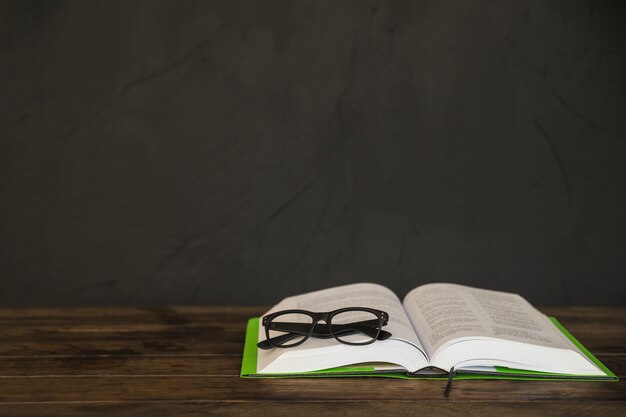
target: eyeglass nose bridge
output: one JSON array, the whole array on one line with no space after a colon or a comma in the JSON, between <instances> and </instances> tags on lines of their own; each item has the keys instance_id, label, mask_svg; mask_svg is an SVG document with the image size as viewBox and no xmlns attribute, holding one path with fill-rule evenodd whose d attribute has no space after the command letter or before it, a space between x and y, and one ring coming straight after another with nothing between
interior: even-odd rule
<instances>
[{"instance_id":1,"label":"eyeglass nose bridge","mask_svg":"<svg viewBox=\"0 0 626 417\"><path fill-rule=\"evenodd\" d=\"M311 330L310 335L314 332L315 327L322 322L330 329L330 327L328 323L328 319L327 314L323 313L319 314L314 315L313 320L311 326Z\"/></svg>"},{"instance_id":2,"label":"eyeglass nose bridge","mask_svg":"<svg viewBox=\"0 0 626 417\"><path fill-rule=\"evenodd\" d=\"M325 312L321 313L313 313L312 315L314 322L325 321L323 322L328 322L330 318L330 313L328 312Z\"/></svg>"}]
</instances>

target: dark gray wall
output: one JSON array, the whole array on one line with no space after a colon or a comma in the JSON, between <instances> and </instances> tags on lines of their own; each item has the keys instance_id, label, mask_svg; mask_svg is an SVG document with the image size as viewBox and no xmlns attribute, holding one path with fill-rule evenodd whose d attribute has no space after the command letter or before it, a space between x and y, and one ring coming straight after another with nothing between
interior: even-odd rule
<instances>
[{"instance_id":1,"label":"dark gray wall","mask_svg":"<svg viewBox=\"0 0 626 417\"><path fill-rule=\"evenodd\" d=\"M0 2L0 306L116 304L272 303L289 294L356 281L382 282L401 294L424 282L449 281L518 292L538 304L624 304L626 300L626 114L625 4L620 1L413 1L409 2L323 1L206 1L37 2L19 0Z\"/></svg>"}]
</instances>

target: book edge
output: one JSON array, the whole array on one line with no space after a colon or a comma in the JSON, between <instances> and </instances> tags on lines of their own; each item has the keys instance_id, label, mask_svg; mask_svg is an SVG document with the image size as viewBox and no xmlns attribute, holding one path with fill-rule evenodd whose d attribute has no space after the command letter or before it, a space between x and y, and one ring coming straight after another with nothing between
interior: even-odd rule
<instances>
[{"instance_id":1,"label":"book edge","mask_svg":"<svg viewBox=\"0 0 626 417\"><path fill-rule=\"evenodd\" d=\"M343 367L309 372L276 374L257 374L257 359L258 351L256 346L259 317L248 319L246 332L240 377L245 378L273 378L328 377L353 377L357 376L380 377L403 379L448 379L446 375L424 375L383 371L378 371L370 367ZM546 379L556 381L616 381L620 379L587 349L554 317L549 317L550 321L576 346L597 366L607 375L597 376L545 373L499 367L496 367L497 372L459 371L453 378L457 380L478 379L539 380Z\"/></svg>"}]
</instances>

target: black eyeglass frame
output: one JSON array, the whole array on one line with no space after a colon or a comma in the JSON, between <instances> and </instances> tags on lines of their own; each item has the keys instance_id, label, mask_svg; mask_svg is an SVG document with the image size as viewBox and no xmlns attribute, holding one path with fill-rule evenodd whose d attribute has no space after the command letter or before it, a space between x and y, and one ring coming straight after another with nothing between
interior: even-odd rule
<instances>
[{"instance_id":1,"label":"black eyeglass frame","mask_svg":"<svg viewBox=\"0 0 626 417\"><path fill-rule=\"evenodd\" d=\"M349 345L367 345L377 341L382 331L382 327L388 324L389 316L386 312L379 310L366 307L347 307L325 312L314 312L306 310L297 309L283 310L272 313L262 318L262 324L265 328L266 342L276 348L288 348L297 346L303 343L310 338L319 322L324 321L329 332L333 338L341 343ZM364 342L350 342L343 340L334 333L332 325L332 319L335 315L352 311L359 311L371 313L377 317L379 324L375 327L376 331L376 335L369 340ZM311 327L308 333L299 341L295 343L287 345L276 345L271 342L272 338L269 333L271 329L269 325L275 318L286 314L301 314L306 315L312 318L312 322L305 324Z\"/></svg>"}]
</instances>

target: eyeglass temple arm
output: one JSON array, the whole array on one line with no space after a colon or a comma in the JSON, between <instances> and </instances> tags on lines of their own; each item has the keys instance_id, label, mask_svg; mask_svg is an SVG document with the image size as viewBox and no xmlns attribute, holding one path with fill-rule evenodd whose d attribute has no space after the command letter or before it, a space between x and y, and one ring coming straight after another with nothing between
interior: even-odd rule
<instances>
[{"instance_id":1,"label":"eyeglass temple arm","mask_svg":"<svg viewBox=\"0 0 626 417\"><path fill-rule=\"evenodd\" d=\"M287 342L297 337L301 336L300 334L292 333L288 333L283 335L268 339L258 343L257 347L264 350L272 349L274 346L282 344Z\"/></svg>"}]
</instances>

